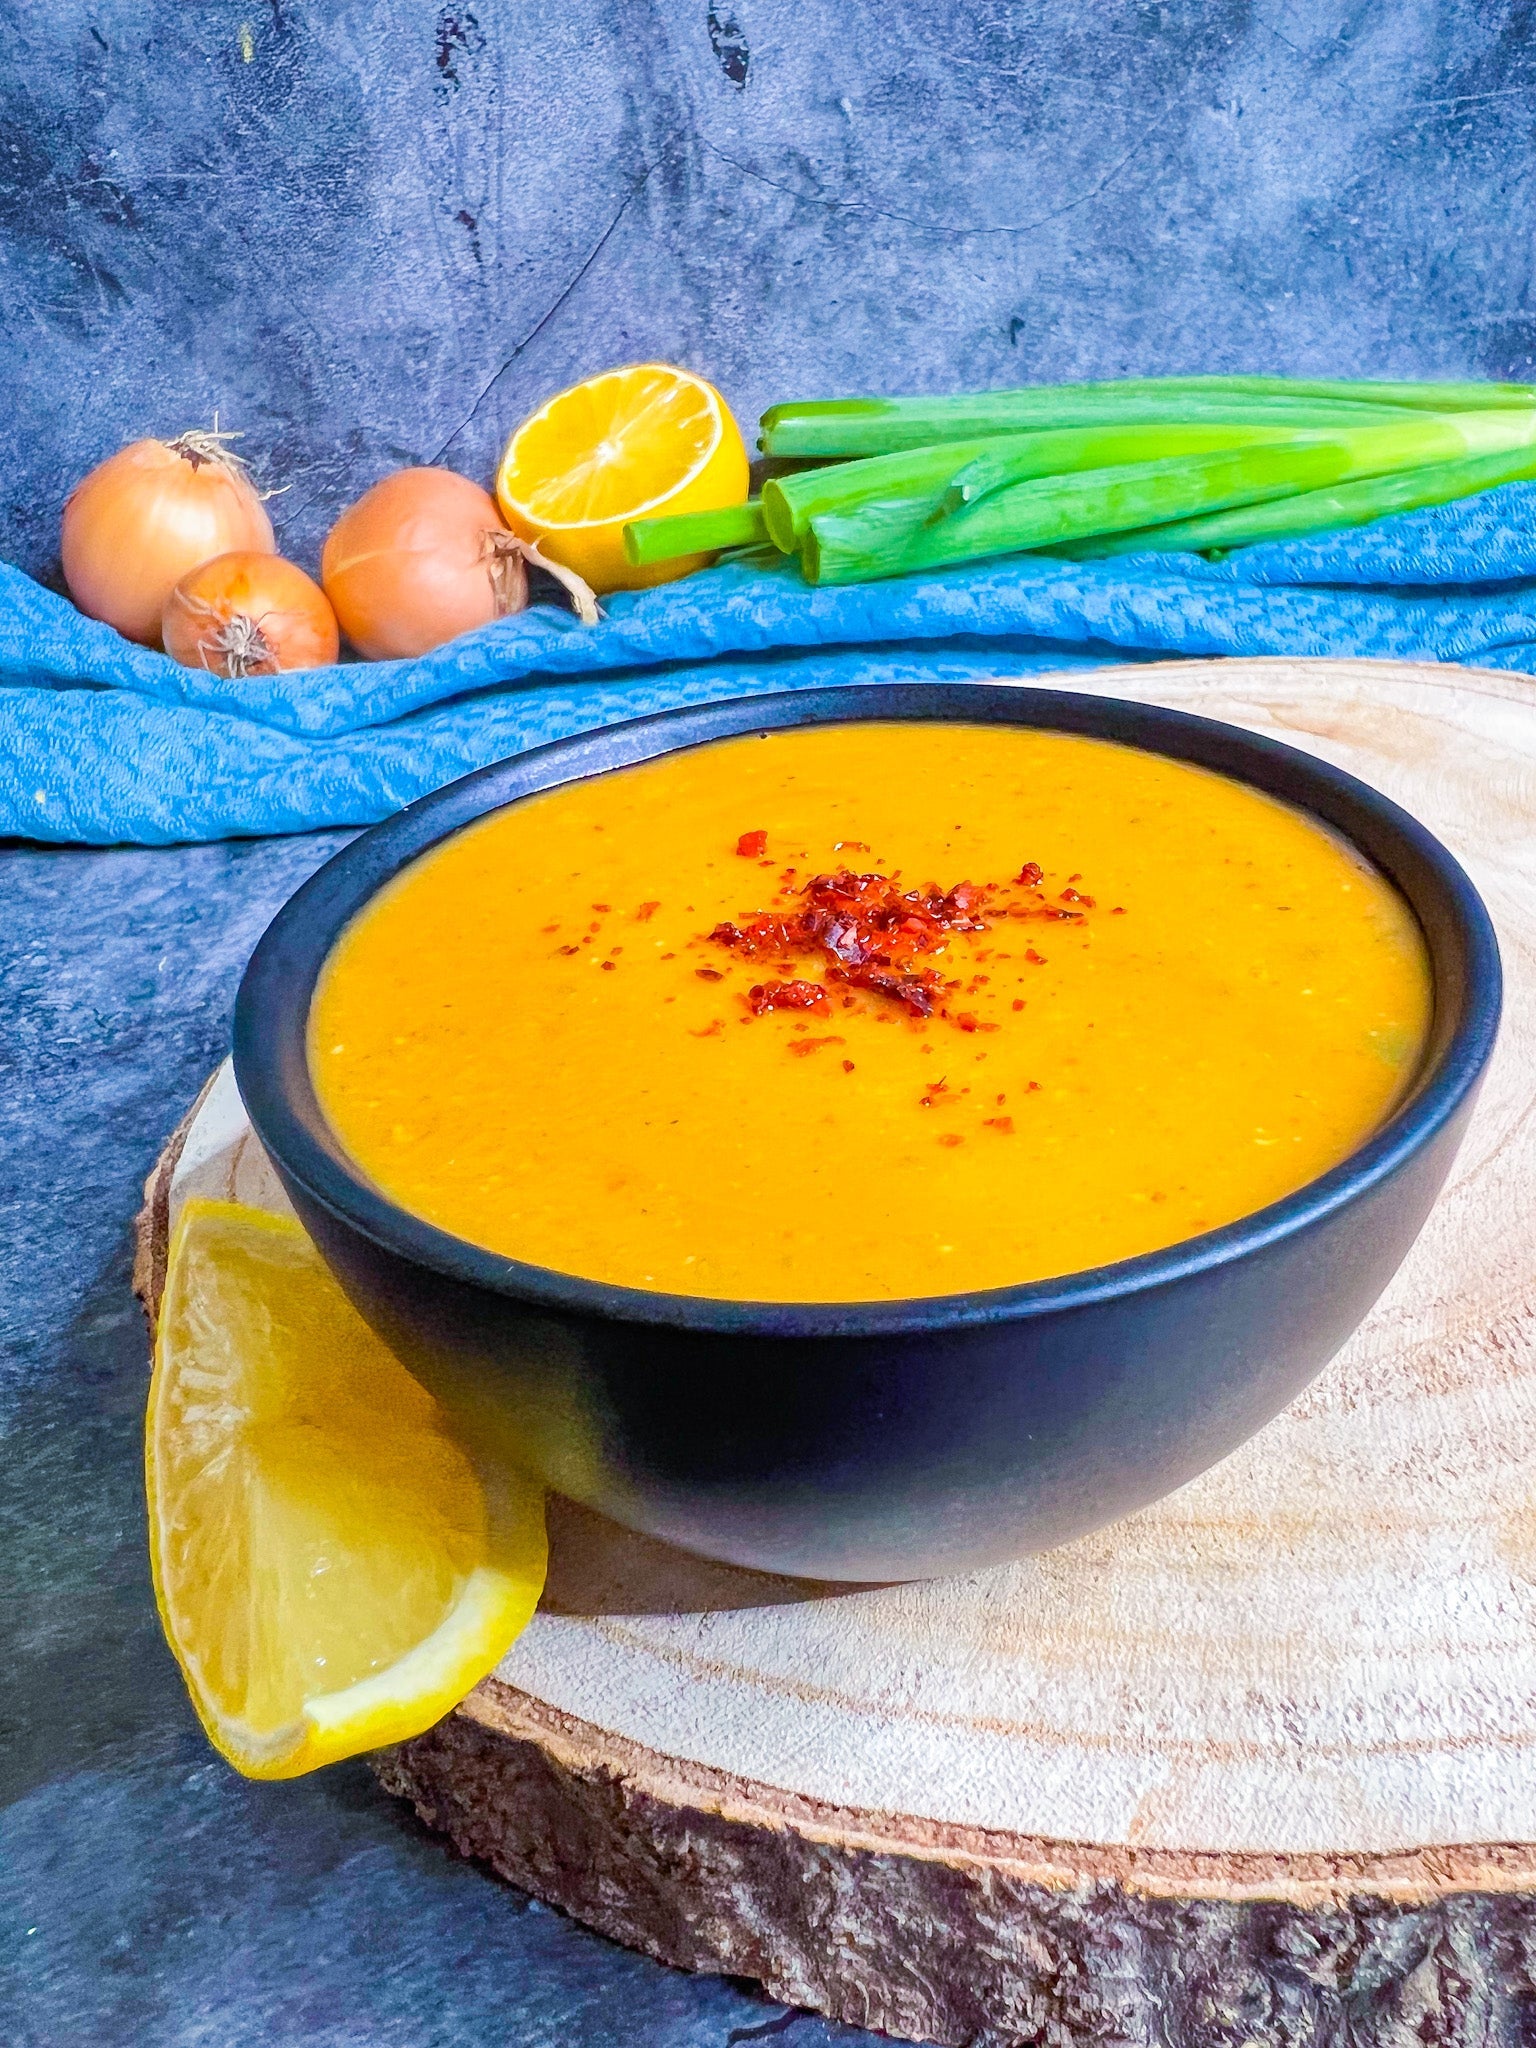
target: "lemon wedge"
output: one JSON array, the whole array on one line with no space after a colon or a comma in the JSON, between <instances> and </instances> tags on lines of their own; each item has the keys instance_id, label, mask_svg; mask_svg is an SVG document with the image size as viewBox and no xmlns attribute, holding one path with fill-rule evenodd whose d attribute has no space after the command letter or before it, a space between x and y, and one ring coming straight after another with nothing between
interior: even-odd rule
<instances>
[{"instance_id":1,"label":"lemon wedge","mask_svg":"<svg viewBox=\"0 0 1536 2048\"><path fill-rule=\"evenodd\" d=\"M709 561L709 555L690 556L636 568L623 555L623 527L635 519L723 509L746 501L749 485L748 458L742 436L720 393L705 380L671 365L651 363L603 373L556 395L513 433L502 458L495 491L510 530L580 576L598 593L663 583Z\"/></svg>"},{"instance_id":2,"label":"lemon wedge","mask_svg":"<svg viewBox=\"0 0 1536 2048\"><path fill-rule=\"evenodd\" d=\"M285 1778L421 1732L441 1718L497 1663L531 1617L543 1584L546 1560L542 1489L523 1474L481 1469L451 1431L440 1408L353 1310L298 1224L236 1203L189 1200L171 1243L145 1430L151 1562L161 1620L210 1741L238 1771L255 1778Z\"/></svg>"}]
</instances>

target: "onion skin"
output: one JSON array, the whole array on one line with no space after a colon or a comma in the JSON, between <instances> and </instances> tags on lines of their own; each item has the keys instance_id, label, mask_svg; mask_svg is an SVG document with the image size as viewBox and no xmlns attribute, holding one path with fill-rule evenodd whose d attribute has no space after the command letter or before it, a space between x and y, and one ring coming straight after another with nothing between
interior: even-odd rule
<instances>
[{"instance_id":1,"label":"onion skin","mask_svg":"<svg viewBox=\"0 0 1536 2048\"><path fill-rule=\"evenodd\" d=\"M456 636L521 609L526 602L526 578L494 499L471 480L445 469L421 467L400 470L381 480L340 516L328 535L322 555L321 579L348 642L367 658L408 658L422 654Z\"/></svg>"},{"instance_id":2,"label":"onion skin","mask_svg":"<svg viewBox=\"0 0 1536 2048\"><path fill-rule=\"evenodd\" d=\"M236 549L269 554L275 551L273 528L256 490L241 466L210 436L188 434L175 443L147 439L130 444L92 470L73 490L64 509L61 542L62 567L71 597L82 613L111 625L128 638L150 646L159 645L163 610L180 578L210 558Z\"/></svg>"},{"instance_id":3,"label":"onion skin","mask_svg":"<svg viewBox=\"0 0 1536 2048\"><path fill-rule=\"evenodd\" d=\"M339 653L339 630L334 612L322 589L294 564L275 554L239 549L200 564L179 582L163 607L162 632L165 651L181 664L228 677L315 668L335 662Z\"/></svg>"}]
</instances>

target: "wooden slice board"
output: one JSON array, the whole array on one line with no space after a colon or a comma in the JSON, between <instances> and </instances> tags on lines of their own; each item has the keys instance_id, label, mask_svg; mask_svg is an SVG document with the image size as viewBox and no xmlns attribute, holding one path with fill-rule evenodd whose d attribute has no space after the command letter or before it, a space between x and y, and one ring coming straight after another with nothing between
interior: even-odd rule
<instances>
[{"instance_id":1,"label":"wooden slice board","mask_svg":"<svg viewBox=\"0 0 1536 2048\"><path fill-rule=\"evenodd\" d=\"M1516 2042L1536 2014L1536 744L1536 683L1503 673L1377 663L1261 660L1117 668L1071 679L1075 688L1156 700L1273 734L1352 770L1412 809L1461 856L1500 928L1509 991L1501 1044L1453 1179L1409 1261L1366 1325L1301 1399L1226 1463L1144 1512L1065 1549L968 1578L863 1591L810 1586L705 1563L552 1501L552 1574L541 1612L498 1671L433 1732L378 1759L379 1776L465 1851L607 1934L676 1964L756 1977L778 1997L905 2037L940 2042ZM148 1183L138 1283L153 1304L174 1211L194 1191L285 1207L225 1068L213 1081Z\"/></svg>"}]
</instances>

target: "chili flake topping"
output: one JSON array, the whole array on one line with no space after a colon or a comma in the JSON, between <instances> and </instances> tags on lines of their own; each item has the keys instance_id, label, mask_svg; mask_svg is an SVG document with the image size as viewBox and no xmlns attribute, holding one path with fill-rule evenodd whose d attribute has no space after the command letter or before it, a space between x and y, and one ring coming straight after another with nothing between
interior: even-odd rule
<instances>
[{"instance_id":1,"label":"chili flake topping","mask_svg":"<svg viewBox=\"0 0 1536 2048\"><path fill-rule=\"evenodd\" d=\"M828 1005L826 989L819 984L804 980L769 982L752 986L747 995L748 1004L754 1015L762 1015L777 1009L798 1010L825 1009Z\"/></svg>"},{"instance_id":2,"label":"chili flake topping","mask_svg":"<svg viewBox=\"0 0 1536 2048\"><path fill-rule=\"evenodd\" d=\"M857 873L846 867L814 876L798 888L782 888L773 908L716 925L708 940L749 960L772 958L786 970L794 956L810 957L820 965L825 980L785 979L754 985L746 998L752 1013L826 1006L831 987L860 989L893 1002L915 1018L945 1017L967 1033L986 1028L967 1010L951 1016L944 999L961 985L929 962L958 935L985 933L999 917L1082 923L1094 900L1071 889L1062 893L1080 908L1045 901L1043 871L1037 863L1027 862L1012 883L1026 894L1004 900L1004 885L962 881L949 888L901 889L898 874ZM757 853L762 834L742 834L737 852Z\"/></svg>"}]
</instances>

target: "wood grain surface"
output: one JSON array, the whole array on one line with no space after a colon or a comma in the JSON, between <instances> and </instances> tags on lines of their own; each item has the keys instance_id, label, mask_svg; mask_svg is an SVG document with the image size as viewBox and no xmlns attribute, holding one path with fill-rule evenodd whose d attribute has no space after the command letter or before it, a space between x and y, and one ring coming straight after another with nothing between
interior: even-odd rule
<instances>
[{"instance_id":1,"label":"wood grain surface","mask_svg":"<svg viewBox=\"0 0 1536 2048\"><path fill-rule=\"evenodd\" d=\"M1483 892L1499 931L1508 981L1504 1032L1470 1133L1445 1194L1396 1282L1345 1350L1296 1403L1223 1464L1148 1510L1069 1547L974 1577L870 1590L807 1586L693 1559L552 1501L552 1571L540 1614L500 1668L440 1728L380 1760L381 1776L464 1849L587 1922L671 1962L758 1977L780 1996L908 2037L941 2041L1517 2041L1536 2001L1536 1346L1536 685L1510 674L1363 662L1257 660L1113 669L1073 686L1170 703L1278 736L1355 772L1410 808L1458 854ZM192 1191L285 1206L224 1068L166 1151L141 1218L140 1289L153 1304L174 1212Z\"/></svg>"}]
</instances>

